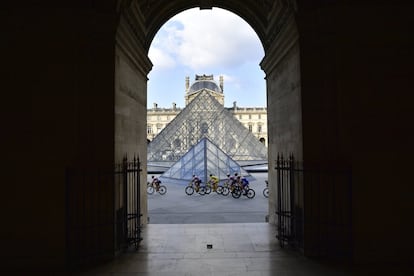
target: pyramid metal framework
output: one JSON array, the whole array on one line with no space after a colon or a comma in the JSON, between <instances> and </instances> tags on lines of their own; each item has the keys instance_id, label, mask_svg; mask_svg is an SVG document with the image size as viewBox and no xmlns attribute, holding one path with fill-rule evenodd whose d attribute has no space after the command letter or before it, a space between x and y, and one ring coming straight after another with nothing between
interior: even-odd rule
<instances>
[{"instance_id":1,"label":"pyramid metal framework","mask_svg":"<svg viewBox=\"0 0 414 276\"><path fill-rule=\"evenodd\" d=\"M209 179L209 175L212 174L219 177L220 180L224 181L227 177L228 173L232 175L236 173L248 178L252 178L238 163L233 160L213 143L207 138L203 138L199 143L194 146L178 161L174 164L165 172L159 178L164 179L184 180L185 184L191 180L193 175L196 175L201 178L204 183Z\"/></svg>"},{"instance_id":2,"label":"pyramid metal framework","mask_svg":"<svg viewBox=\"0 0 414 276\"><path fill-rule=\"evenodd\" d=\"M202 90L149 144L148 147L148 162L177 161L194 146L198 143L205 137L212 141L226 154L236 161L245 160L267 160L267 148L221 104L206 90Z\"/></svg>"}]
</instances>

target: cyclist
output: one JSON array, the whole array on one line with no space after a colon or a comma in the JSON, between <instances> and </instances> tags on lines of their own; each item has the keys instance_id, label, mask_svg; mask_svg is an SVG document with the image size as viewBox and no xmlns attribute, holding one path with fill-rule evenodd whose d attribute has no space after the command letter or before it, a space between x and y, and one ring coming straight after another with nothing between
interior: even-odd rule
<instances>
[{"instance_id":1,"label":"cyclist","mask_svg":"<svg viewBox=\"0 0 414 276\"><path fill-rule=\"evenodd\" d=\"M154 188L155 186L156 190L157 192L159 189L160 184L161 182L157 177L153 176L152 177L152 184Z\"/></svg>"},{"instance_id":2,"label":"cyclist","mask_svg":"<svg viewBox=\"0 0 414 276\"><path fill-rule=\"evenodd\" d=\"M243 188L241 177L239 174L236 178L235 185L239 186L240 190L241 189Z\"/></svg>"},{"instance_id":3,"label":"cyclist","mask_svg":"<svg viewBox=\"0 0 414 276\"><path fill-rule=\"evenodd\" d=\"M199 190L200 185L201 181L201 180L198 176L193 174L192 183L194 186L195 184L195 189L197 193Z\"/></svg>"},{"instance_id":4,"label":"cyclist","mask_svg":"<svg viewBox=\"0 0 414 276\"><path fill-rule=\"evenodd\" d=\"M225 187L230 189L230 186L232 182L232 178L230 174L228 172L227 174L227 179L224 185Z\"/></svg>"},{"instance_id":5,"label":"cyclist","mask_svg":"<svg viewBox=\"0 0 414 276\"><path fill-rule=\"evenodd\" d=\"M212 185L214 193L215 192L217 191L217 187L219 182L219 178L216 176L212 174L208 175L210 176L210 180L209 181Z\"/></svg>"},{"instance_id":6,"label":"cyclist","mask_svg":"<svg viewBox=\"0 0 414 276\"><path fill-rule=\"evenodd\" d=\"M230 176L230 188L232 192L234 189L238 184L238 173L236 173L238 172L234 173L234 176Z\"/></svg>"},{"instance_id":7,"label":"cyclist","mask_svg":"<svg viewBox=\"0 0 414 276\"><path fill-rule=\"evenodd\" d=\"M248 188L249 182L247 179L248 178L242 177L241 180L241 187L244 192L243 195L247 195L247 191L249 187Z\"/></svg>"}]
</instances>

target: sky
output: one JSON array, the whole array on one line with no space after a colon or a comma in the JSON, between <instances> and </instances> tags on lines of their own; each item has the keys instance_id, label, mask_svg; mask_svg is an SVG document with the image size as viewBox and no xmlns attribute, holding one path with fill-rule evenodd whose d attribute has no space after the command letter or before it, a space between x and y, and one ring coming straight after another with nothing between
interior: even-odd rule
<instances>
[{"instance_id":1,"label":"sky","mask_svg":"<svg viewBox=\"0 0 414 276\"><path fill-rule=\"evenodd\" d=\"M149 72L147 107L152 109L153 103L157 103L159 107L171 107L173 102L179 107L184 107L185 83L185 77L190 76L190 84L194 82L195 75L214 75L214 80L219 84L219 76L223 76L224 84L225 106L230 108L235 100L238 107L266 107L266 90L265 75L259 65L264 55L263 47L255 31L239 16L223 9L215 8L211 10L201 10L195 7L178 14L165 23L156 34L149 50L149 57L153 64L153 69Z\"/></svg>"}]
</instances>

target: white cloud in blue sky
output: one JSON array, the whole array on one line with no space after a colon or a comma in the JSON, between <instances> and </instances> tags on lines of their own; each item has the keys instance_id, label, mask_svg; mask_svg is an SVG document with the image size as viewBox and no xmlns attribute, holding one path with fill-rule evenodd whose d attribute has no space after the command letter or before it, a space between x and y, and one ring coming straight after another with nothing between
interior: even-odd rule
<instances>
[{"instance_id":1,"label":"white cloud in blue sky","mask_svg":"<svg viewBox=\"0 0 414 276\"><path fill-rule=\"evenodd\" d=\"M236 15L223 9L201 10L195 8L183 12L170 19L159 31L152 42L149 52L149 56L154 66L149 75L148 88L148 107L152 107L155 101L159 107L170 107L174 101L180 107L184 107L185 77L189 76L192 83L196 74L213 74L217 82L220 75L224 76L224 84L225 106L232 106L233 102L237 101L238 106L266 106L266 93L264 73L260 68L259 64L264 54L260 40L252 28L242 19Z\"/></svg>"}]
</instances>

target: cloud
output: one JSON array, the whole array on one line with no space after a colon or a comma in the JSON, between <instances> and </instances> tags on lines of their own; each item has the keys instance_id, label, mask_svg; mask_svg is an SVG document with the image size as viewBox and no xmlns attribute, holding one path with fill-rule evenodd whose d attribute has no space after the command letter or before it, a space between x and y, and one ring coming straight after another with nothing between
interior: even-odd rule
<instances>
[{"instance_id":1,"label":"cloud","mask_svg":"<svg viewBox=\"0 0 414 276\"><path fill-rule=\"evenodd\" d=\"M224 84L225 87L229 85L236 87L239 87L240 85L240 78L236 76L223 73L218 75L223 76Z\"/></svg>"},{"instance_id":2,"label":"cloud","mask_svg":"<svg viewBox=\"0 0 414 276\"><path fill-rule=\"evenodd\" d=\"M175 67L176 66L176 62L174 58L166 52L161 49L156 47L152 47L149 51L148 55L153 64L157 66L157 69L170 69Z\"/></svg>"},{"instance_id":3,"label":"cloud","mask_svg":"<svg viewBox=\"0 0 414 276\"><path fill-rule=\"evenodd\" d=\"M242 19L238 16L225 10L215 8L212 10L204 10L192 9L181 13L170 19L161 29L155 38L151 47L149 55L155 66L164 68L181 64L189 68L194 71L206 71L212 68L233 68L252 61L259 62L263 56L263 49L257 36L253 29Z\"/></svg>"}]
</instances>

